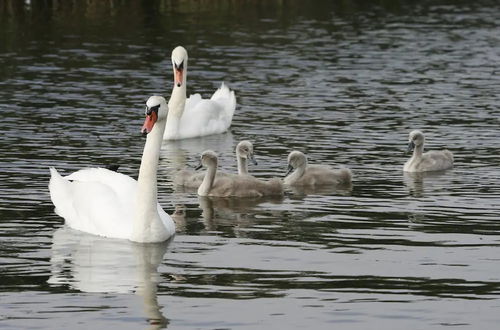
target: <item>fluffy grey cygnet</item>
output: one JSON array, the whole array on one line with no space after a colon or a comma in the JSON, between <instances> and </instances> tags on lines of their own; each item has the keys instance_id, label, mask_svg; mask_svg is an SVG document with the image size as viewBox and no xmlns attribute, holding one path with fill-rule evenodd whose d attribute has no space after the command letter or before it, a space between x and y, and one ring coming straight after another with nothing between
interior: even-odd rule
<instances>
[{"instance_id":1,"label":"fluffy grey cygnet","mask_svg":"<svg viewBox=\"0 0 500 330\"><path fill-rule=\"evenodd\" d=\"M202 183L198 189L198 195L203 196L230 197L252 197L275 196L283 195L283 183L278 179L272 179L268 181L263 181L249 175L228 175L216 177L218 160L215 152L208 150L201 154L201 165L207 169Z\"/></svg>"},{"instance_id":2,"label":"fluffy grey cygnet","mask_svg":"<svg viewBox=\"0 0 500 330\"><path fill-rule=\"evenodd\" d=\"M328 166L322 165L308 165L307 157L301 151L292 151L288 156L288 171L284 180L284 185L295 186L314 186L337 185L350 184L352 181L352 172L347 168L333 169Z\"/></svg>"},{"instance_id":3,"label":"fluffy grey cygnet","mask_svg":"<svg viewBox=\"0 0 500 330\"><path fill-rule=\"evenodd\" d=\"M253 149L253 145L249 140L244 140L239 142L235 149L236 157L237 158L238 172L239 175L248 175L248 161L251 161L254 165L258 165L254 157ZM204 173L197 172L192 170L184 169L175 173L174 178L174 184L180 186L191 188L198 188L202 182L204 177ZM217 172L216 177L227 175L227 173Z\"/></svg>"},{"instance_id":4,"label":"fluffy grey cygnet","mask_svg":"<svg viewBox=\"0 0 500 330\"><path fill-rule=\"evenodd\" d=\"M408 153L413 150L413 155L405 164L403 170L406 172L421 172L445 170L453 167L453 155L449 150L431 151L423 153L425 138L422 132L418 130L412 130L409 135Z\"/></svg>"}]
</instances>

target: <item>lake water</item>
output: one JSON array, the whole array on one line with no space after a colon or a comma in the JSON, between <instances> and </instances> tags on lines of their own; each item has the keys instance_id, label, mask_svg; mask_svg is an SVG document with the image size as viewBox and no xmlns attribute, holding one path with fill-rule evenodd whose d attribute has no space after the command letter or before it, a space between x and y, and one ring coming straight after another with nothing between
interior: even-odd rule
<instances>
[{"instance_id":1,"label":"lake water","mask_svg":"<svg viewBox=\"0 0 500 330\"><path fill-rule=\"evenodd\" d=\"M497 1L314 1L185 1L127 2L105 1L7 1L0 2L0 329L168 329L494 329L500 320L500 5ZM160 203L169 214L177 208L178 234L167 244L145 245L96 237L68 229L54 211L48 193L49 165L66 174L83 167L120 164L120 172L136 177L145 140L140 135L145 100L154 93L169 96L172 85L170 51L180 43L189 50L188 92L209 97L223 80L236 92L238 104L230 133L198 139L165 143L162 148L159 183ZM199 198L193 192L174 189L171 174L175 169L196 164L200 152L209 148L221 153L220 167L226 171L236 171L233 149L240 139L253 140L258 164L249 168L258 178L282 177L286 170L286 156L293 148L307 153L310 162L349 166L355 175L352 190L289 191L283 200L228 200ZM409 176L402 173L409 130L418 128L426 133L428 150L446 147L455 154L455 168L441 174Z\"/></svg>"}]
</instances>

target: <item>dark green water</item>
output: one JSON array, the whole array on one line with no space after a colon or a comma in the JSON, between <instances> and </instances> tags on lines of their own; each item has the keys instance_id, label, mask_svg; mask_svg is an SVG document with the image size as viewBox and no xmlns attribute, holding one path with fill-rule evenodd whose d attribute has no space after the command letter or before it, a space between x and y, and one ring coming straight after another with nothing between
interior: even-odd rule
<instances>
[{"instance_id":1,"label":"dark green water","mask_svg":"<svg viewBox=\"0 0 500 330\"><path fill-rule=\"evenodd\" d=\"M493 329L500 320L500 169L500 4L492 1L75 1L0 1L0 329L127 329L167 327L173 329L443 329ZM66 174L83 167L119 163L121 172L136 177L144 142L140 134L145 100L154 93L168 97L172 86L170 51L180 43L190 52L188 92L209 97L224 80L236 93L238 104L231 130L228 134L163 144L160 166L160 202L168 214L185 207L185 217L178 219L178 234L169 244L145 246L70 231L53 211L47 189L50 165ZM253 140L259 165L249 168L258 177L282 176L286 170L286 156L291 149L306 151L312 163L343 164L354 170L354 185L351 191L289 192L283 200L245 201L199 199L194 193L175 190L170 180L173 169L196 163L199 153L209 148L221 153L221 168L235 172L234 147L241 139ZM402 173L408 132L417 127L426 133L428 149L449 148L455 155L455 169L434 175L406 176Z\"/></svg>"}]
</instances>

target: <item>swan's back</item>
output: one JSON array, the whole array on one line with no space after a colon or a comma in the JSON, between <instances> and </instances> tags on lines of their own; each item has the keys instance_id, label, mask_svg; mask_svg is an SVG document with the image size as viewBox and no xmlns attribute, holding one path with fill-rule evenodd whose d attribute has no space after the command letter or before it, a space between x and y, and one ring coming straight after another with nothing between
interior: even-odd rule
<instances>
[{"instance_id":1,"label":"swan's back","mask_svg":"<svg viewBox=\"0 0 500 330\"><path fill-rule=\"evenodd\" d=\"M350 184L352 180L352 172L347 168L341 168L335 170L327 166L321 165L308 165L304 173L293 185L307 185L311 186L330 185L335 185Z\"/></svg>"},{"instance_id":2,"label":"swan's back","mask_svg":"<svg viewBox=\"0 0 500 330\"><path fill-rule=\"evenodd\" d=\"M198 188L201 184L205 175L205 172L198 172L191 170L184 169L177 171L174 175L173 181L174 185L180 186L188 188ZM229 174L222 172L216 172L216 178L229 175Z\"/></svg>"},{"instance_id":3,"label":"swan's back","mask_svg":"<svg viewBox=\"0 0 500 330\"><path fill-rule=\"evenodd\" d=\"M421 160L413 166L410 170L419 172L432 171L439 171L448 169L453 167L453 162L454 160L453 155L450 151L445 149L446 150L434 151L430 151L422 154Z\"/></svg>"},{"instance_id":4,"label":"swan's back","mask_svg":"<svg viewBox=\"0 0 500 330\"><path fill-rule=\"evenodd\" d=\"M208 195L210 196L225 197L253 197L276 196L283 196L283 186L282 181L276 178L266 181L261 180L249 175L229 175L222 177L216 177Z\"/></svg>"},{"instance_id":5,"label":"swan's back","mask_svg":"<svg viewBox=\"0 0 500 330\"><path fill-rule=\"evenodd\" d=\"M174 174L174 178L173 181L174 185L186 187L191 188L198 188L202 181L204 176L204 172L196 172L192 170L184 169L178 171Z\"/></svg>"}]
</instances>

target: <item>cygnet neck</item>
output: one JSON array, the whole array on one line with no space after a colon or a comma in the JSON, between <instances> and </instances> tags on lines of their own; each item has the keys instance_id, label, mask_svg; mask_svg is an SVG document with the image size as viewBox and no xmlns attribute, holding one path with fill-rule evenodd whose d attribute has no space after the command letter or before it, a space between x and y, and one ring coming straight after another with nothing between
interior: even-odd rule
<instances>
[{"instance_id":1,"label":"cygnet neck","mask_svg":"<svg viewBox=\"0 0 500 330\"><path fill-rule=\"evenodd\" d=\"M210 162L207 166L206 174L205 175L201 184L198 189L198 195L201 196L208 196L209 193L213 185L217 169L217 160L213 161L215 162Z\"/></svg>"},{"instance_id":2,"label":"cygnet neck","mask_svg":"<svg viewBox=\"0 0 500 330\"><path fill-rule=\"evenodd\" d=\"M248 173L248 157L246 157L242 156L237 150L237 160L238 174L241 175L247 175Z\"/></svg>"}]
</instances>

